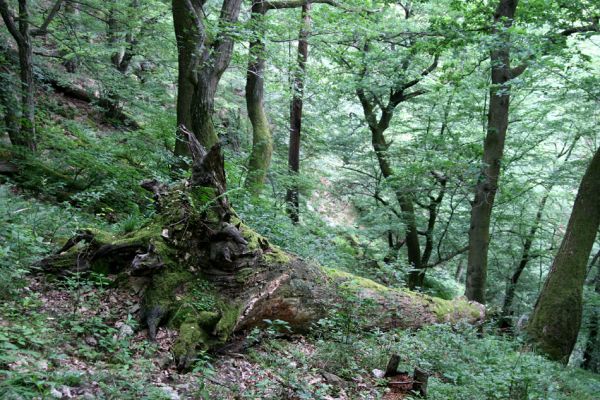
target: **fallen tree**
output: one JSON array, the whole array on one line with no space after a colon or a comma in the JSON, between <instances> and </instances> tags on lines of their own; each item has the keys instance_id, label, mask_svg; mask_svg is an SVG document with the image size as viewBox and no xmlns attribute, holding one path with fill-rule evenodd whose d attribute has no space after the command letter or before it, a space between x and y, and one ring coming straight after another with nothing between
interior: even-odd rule
<instances>
[{"instance_id":1,"label":"fallen tree","mask_svg":"<svg viewBox=\"0 0 600 400\"><path fill-rule=\"evenodd\" d=\"M168 324L180 331L173 349L178 368L188 368L200 349L213 349L226 343L233 333L263 324L265 319L286 321L295 332L307 331L311 324L326 316L333 306L360 302L369 306L369 325L381 328L416 328L431 323L464 321L475 324L483 320L484 306L461 299L448 301L404 290L388 288L361 277L309 263L272 245L242 222L227 202L222 155L218 144L206 152L193 135L181 127L189 142L193 161L191 181L168 187L154 180L143 182L142 186L154 193L158 215L153 222L136 232L119 237L91 229L84 231L72 238L55 254L41 261L40 271L63 275L71 273L92 271L119 274L123 283L131 277L145 277L147 286L142 299L142 318L153 339L160 324Z\"/></svg>"}]
</instances>

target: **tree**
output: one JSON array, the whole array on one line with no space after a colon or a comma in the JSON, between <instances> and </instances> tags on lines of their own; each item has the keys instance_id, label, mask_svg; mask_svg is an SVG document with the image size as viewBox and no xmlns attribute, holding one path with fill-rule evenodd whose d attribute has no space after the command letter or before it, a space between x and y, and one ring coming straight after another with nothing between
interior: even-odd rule
<instances>
[{"instance_id":1,"label":"tree","mask_svg":"<svg viewBox=\"0 0 600 400\"><path fill-rule=\"evenodd\" d=\"M275 1L253 0L249 25L252 32L249 47L249 57L246 82L245 95L248 114L253 129L252 148L248 163L248 174L244 186L254 194L258 194L262 188L271 162L273 147L272 135L264 105L264 79L266 59L266 46L265 39L266 31L264 19L268 11L288 9L301 7L304 24L300 31L298 50L298 69L295 73L292 104L295 102L296 106L292 106L292 112L298 114L298 99L300 89L295 89L305 70L308 45L307 39L310 22L309 11L312 3L320 3L332 5L338 5L332 0L319 0L307 1L283 0ZM294 144L292 137L295 128L290 127L290 143ZM303 62L301 58L300 51L306 53ZM295 116L291 117L292 121L299 119ZM291 171L294 171L293 167L289 167ZM299 141L297 150L299 153Z\"/></svg>"},{"instance_id":2,"label":"tree","mask_svg":"<svg viewBox=\"0 0 600 400\"><path fill-rule=\"evenodd\" d=\"M487 278L488 250L490 239L490 230L491 216L495 198L498 188L501 164L509 121L509 109L511 85L510 81L518 76L524 71L520 68L511 68L511 46L510 29L513 23L519 0L500 0L494 13L492 32L498 41L490 51L491 73L491 85L489 91L489 103L487 117L487 130L484 146L481 172L475 190L475 197L472 203L469 236L469 245L465 295L468 299L485 303L485 293Z\"/></svg>"},{"instance_id":3,"label":"tree","mask_svg":"<svg viewBox=\"0 0 600 400\"><path fill-rule=\"evenodd\" d=\"M600 149L597 149L581 181L568 224L561 244L537 301L527 328L529 334L540 350L550 358L565 363L567 362L576 342L582 318L582 292L585 279L587 262L600 224Z\"/></svg>"},{"instance_id":4,"label":"tree","mask_svg":"<svg viewBox=\"0 0 600 400\"><path fill-rule=\"evenodd\" d=\"M297 68L295 72L292 84L292 99L290 105L290 119L288 159L288 170L295 180L298 178L300 167L300 153L304 86L307 58L308 60L308 37L310 30L311 19L310 15L311 7L311 3L307 2L302 8L301 16L302 20L302 25L299 34L297 54ZM290 219L295 223L299 223L299 191L298 184L294 182L287 190L286 196L287 210Z\"/></svg>"},{"instance_id":5,"label":"tree","mask_svg":"<svg viewBox=\"0 0 600 400\"><path fill-rule=\"evenodd\" d=\"M438 57L436 54L430 66L423 70L417 78L410 80L401 79L390 90L387 102L372 93L366 85L365 79L368 73L368 63L364 60L359 76L361 80L356 90L356 94L362 107L365 118L371 134L371 142L383 177L387 180L392 181L396 175L389 160L388 150L390 143L385 137L384 133L388 129L396 108L400 104L425 93L424 89L412 89L418 84L438 66ZM401 217L406 229L405 238L405 245L407 249L408 263L411 269L408 280L409 289L423 285L425 270L422 265L420 244L415 211L415 202L414 193L402 187L396 183L394 187L396 198L401 210ZM362 49L366 57L369 52L369 44L367 41ZM402 63L406 71L411 61L407 57ZM410 11L406 11L408 19Z\"/></svg>"},{"instance_id":6,"label":"tree","mask_svg":"<svg viewBox=\"0 0 600 400\"><path fill-rule=\"evenodd\" d=\"M17 125L12 123L8 126L9 136L12 144L24 147L34 152L36 145L35 122L35 92L33 72L33 50L32 39L30 29L30 17L27 0L19 0L18 13L18 18L14 16L6 1L2 0L0 3L0 12L5 24L13 38L17 44L18 49L20 76L21 87L20 112L14 119L20 120L17 131ZM15 106L9 103L7 112L13 112L9 109ZM18 20L18 28L16 22Z\"/></svg>"},{"instance_id":7,"label":"tree","mask_svg":"<svg viewBox=\"0 0 600 400\"><path fill-rule=\"evenodd\" d=\"M264 84L265 62L265 29L263 20L267 10L264 0L253 0L252 4L250 24L252 31L252 38L249 45L249 57L245 90L246 106L253 130L252 149L248 162L248 175L244 185L254 194L258 194L262 188L271 160L273 148L272 138L268 119L264 107Z\"/></svg>"}]
</instances>

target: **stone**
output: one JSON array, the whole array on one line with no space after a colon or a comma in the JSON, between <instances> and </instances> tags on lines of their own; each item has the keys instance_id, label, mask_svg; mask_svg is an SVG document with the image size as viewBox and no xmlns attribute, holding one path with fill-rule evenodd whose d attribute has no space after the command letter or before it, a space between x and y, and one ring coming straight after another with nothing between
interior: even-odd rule
<instances>
[{"instance_id":1,"label":"stone","mask_svg":"<svg viewBox=\"0 0 600 400\"><path fill-rule=\"evenodd\" d=\"M346 383L343 379L336 375L325 371L322 374L326 381L330 383L338 386L342 386Z\"/></svg>"},{"instance_id":2,"label":"stone","mask_svg":"<svg viewBox=\"0 0 600 400\"><path fill-rule=\"evenodd\" d=\"M385 374L385 371L378 369L373 369L372 371L372 375L377 378L380 379L384 378Z\"/></svg>"},{"instance_id":3,"label":"stone","mask_svg":"<svg viewBox=\"0 0 600 400\"><path fill-rule=\"evenodd\" d=\"M90 346L94 347L97 346L98 343L96 339L92 336L86 336L84 339L85 343Z\"/></svg>"},{"instance_id":4,"label":"stone","mask_svg":"<svg viewBox=\"0 0 600 400\"><path fill-rule=\"evenodd\" d=\"M180 397L178 393L172 387L168 386L162 386L161 388L166 395L170 400L180 400Z\"/></svg>"},{"instance_id":5,"label":"stone","mask_svg":"<svg viewBox=\"0 0 600 400\"><path fill-rule=\"evenodd\" d=\"M124 338L132 336L134 333L133 328L130 326L126 324L122 324L119 329L119 333L118 335L119 339L124 339Z\"/></svg>"}]
</instances>

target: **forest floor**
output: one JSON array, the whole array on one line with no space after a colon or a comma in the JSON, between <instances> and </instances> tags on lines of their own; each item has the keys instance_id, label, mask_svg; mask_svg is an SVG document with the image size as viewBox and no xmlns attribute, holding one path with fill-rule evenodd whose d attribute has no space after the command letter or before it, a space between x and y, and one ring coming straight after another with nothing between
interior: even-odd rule
<instances>
[{"instance_id":1,"label":"forest floor","mask_svg":"<svg viewBox=\"0 0 600 400\"><path fill-rule=\"evenodd\" d=\"M200 356L192 371L181 373L174 368L169 350L177 333L167 328L160 329L155 342L148 341L146 329L137 329L139 290L134 283L126 289L111 285L112 277L72 278L50 281L43 276L27 275L24 286L0 307L0 399L53 398L114 399L400 399L413 397L390 393L385 380L376 378L371 369L384 369L389 355L395 353L401 356L401 368L408 370L418 365L431 371L430 399L595 399L600 387L599 377L574 368L566 368L544 360L516 341L491 335L480 337L469 327L433 326L417 332L360 332L350 321L325 320L306 337L280 329L274 324L262 330L254 330L220 353Z\"/></svg>"},{"instance_id":2,"label":"forest floor","mask_svg":"<svg viewBox=\"0 0 600 400\"><path fill-rule=\"evenodd\" d=\"M2 306L0 316L0 343L12 353L12 359L0 358L6 367L3 377L8 379L0 383L1 398L40 397L97 399L95 398L138 398L143 392L143 397L161 399L205 398L216 399L259 398L277 398L295 399L316 397L325 399L379 398L382 390L376 378L359 372L349 382L323 369L315 355L318 347L305 337L288 333L281 338L277 330L254 331L255 339L237 341L252 346L239 352L241 346L232 346L236 351L225 350L219 354L199 359L194 369L184 374L175 369L170 351L178 332L165 327L160 328L155 342L148 341L147 329L137 330L140 294L135 284L127 288L110 287L111 276L94 281L74 278L59 282L47 282L44 276L28 276L19 298Z\"/></svg>"}]
</instances>

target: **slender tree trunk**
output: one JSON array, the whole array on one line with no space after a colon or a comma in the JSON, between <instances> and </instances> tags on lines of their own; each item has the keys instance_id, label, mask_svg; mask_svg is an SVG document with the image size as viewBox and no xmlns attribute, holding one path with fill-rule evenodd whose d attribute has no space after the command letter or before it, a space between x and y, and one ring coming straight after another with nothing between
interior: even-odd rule
<instances>
[{"instance_id":1,"label":"slender tree trunk","mask_svg":"<svg viewBox=\"0 0 600 400\"><path fill-rule=\"evenodd\" d=\"M512 326L511 318L513 315L512 305L514 300L517 284L520 277L527 265L531 259L531 250L537 231L539 228L545 206L550 193L549 189L541 200L534 222L525 240L523 247L522 255L519 263L515 269L508 283L502 309L501 327L506 328Z\"/></svg>"},{"instance_id":2,"label":"slender tree trunk","mask_svg":"<svg viewBox=\"0 0 600 400\"><path fill-rule=\"evenodd\" d=\"M244 185L255 195L259 194L263 186L271 160L273 148L272 138L269 124L264 107L264 72L265 68L264 17L266 10L263 5L263 0L253 0L250 25L254 32L249 45L249 58L245 93L248 115L252 125L253 133L252 149L248 164L248 175Z\"/></svg>"},{"instance_id":3,"label":"slender tree trunk","mask_svg":"<svg viewBox=\"0 0 600 400\"><path fill-rule=\"evenodd\" d=\"M35 102L33 68L33 49L31 41L31 36L29 32L29 21L30 17L26 0L19 0L19 30L22 38L22 42L18 47L20 68L21 86L22 98L21 96L22 115L20 133L21 140L17 144L28 147L30 150L34 151L36 147L35 117Z\"/></svg>"},{"instance_id":4,"label":"slender tree trunk","mask_svg":"<svg viewBox=\"0 0 600 400\"><path fill-rule=\"evenodd\" d=\"M15 86L12 77L11 73L8 67L0 64L0 103L3 107L5 128L12 144L18 143L20 139L20 125L21 117L19 100L17 96L18 90L15 90Z\"/></svg>"},{"instance_id":5,"label":"slender tree trunk","mask_svg":"<svg viewBox=\"0 0 600 400\"><path fill-rule=\"evenodd\" d=\"M288 168L294 179L298 178L300 167L300 156L301 134L303 103L304 84L308 54L308 37L310 29L311 19L310 15L311 3L307 2L302 8L302 27L299 34L298 49L298 67L294 77L292 91L293 91L290 109L290 133L288 157ZM295 223L299 223L299 190L298 185L295 181L287 191L286 197L288 214L291 220Z\"/></svg>"},{"instance_id":6,"label":"slender tree trunk","mask_svg":"<svg viewBox=\"0 0 600 400\"><path fill-rule=\"evenodd\" d=\"M64 10L67 18L76 21L73 25L75 29L79 29L79 3L72 0L66 0ZM78 64L78 60L76 56L71 56L73 57L66 60L63 64L67 72L72 73L76 71Z\"/></svg>"},{"instance_id":7,"label":"slender tree trunk","mask_svg":"<svg viewBox=\"0 0 600 400\"><path fill-rule=\"evenodd\" d=\"M510 38L506 30L512 26L518 0L500 0L494 15L494 31L500 42L490 53L492 86L490 88L490 99L488 111L488 119L487 132L484 144L483 165L475 191L475 197L472 204L469 237L469 248L465 296L469 299L485 304L489 240L491 217L495 196L497 191L506 135L508 126L511 70L510 63Z\"/></svg>"},{"instance_id":8,"label":"slender tree trunk","mask_svg":"<svg viewBox=\"0 0 600 400\"><path fill-rule=\"evenodd\" d=\"M111 54L111 61L113 65L120 73L125 74L129 67L131 61L134 55L134 47L136 43L134 33L128 25L129 21L123 22L123 18L137 18L136 11L139 6L139 0L132 0L127 11L127 15L118 17L116 8L116 1L112 2L110 9L108 21L108 35L109 43L118 48ZM125 35L121 32L126 31Z\"/></svg>"},{"instance_id":9,"label":"slender tree trunk","mask_svg":"<svg viewBox=\"0 0 600 400\"><path fill-rule=\"evenodd\" d=\"M423 286L425 271L423 268L416 219L413 194L398 187L395 191L395 195L402 212L402 219L406 230L404 243L407 249L408 262L411 269L408 275L408 287L412 289ZM393 177L394 173L387 157L387 146L384 135L382 130L375 128L371 128L372 134L372 145L375 151L382 174L385 179L389 179Z\"/></svg>"},{"instance_id":10,"label":"slender tree trunk","mask_svg":"<svg viewBox=\"0 0 600 400\"><path fill-rule=\"evenodd\" d=\"M600 147L595 154L582 179L563 240L539 296L527 328L529 334L540 350L554 360L567 363L577 339L582 317L582 295L587 263L600 223Z\"/></svg>"},{"instance_id":11,"label":"slender tree trunk","mask_svg":"<svg viewBox=\"0 0 600 400\"><path fill-rule=\"evenodd\" d=\"M178 68L177 111L177 127L182 125L192 130L191 103L194 86L190 78L191 63L198 37L198 33L195 27L192 15L188 10L184 0L172 0L172 8L174 25L178 54ZM190 156L187 144L184 138L177 135L174 151L175 155L180 156Z\"/></svg>"}]
</instances>

